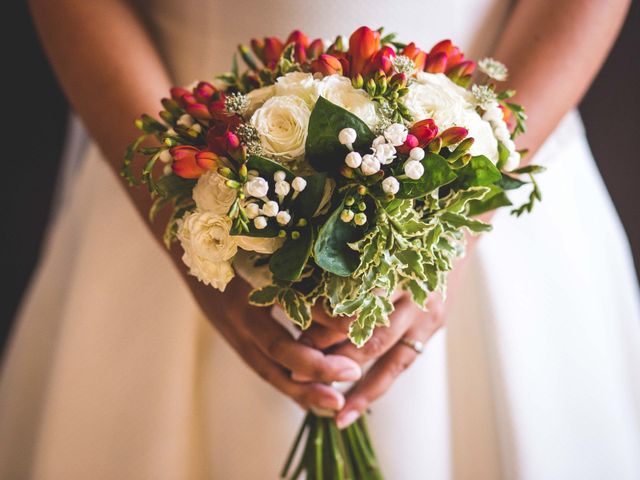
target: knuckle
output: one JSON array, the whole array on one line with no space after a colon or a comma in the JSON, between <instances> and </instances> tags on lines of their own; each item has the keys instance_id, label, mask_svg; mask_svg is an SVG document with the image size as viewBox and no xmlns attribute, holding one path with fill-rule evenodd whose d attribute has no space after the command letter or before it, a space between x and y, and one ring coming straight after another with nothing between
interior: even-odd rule
<instances>
[{"instance_id":1,"label":"knuckle","mask_svg":"<svg viewBox=\"0 0 640 480\"><path fill-rule=\"evenodd\" d=\"M281 357L285 348L285 342L280 338L276 338L268 343L266 347L267 354L276 359Z\"/></svg>"},{"instance_id":2,"label":"knuckle","mask_svg":"<svg viewBox=\"0 0 640 480\"><path fill-rule=\"evenodd\" d=\"M406 359L400 359L402 360L397 360L390 363L389 368L390 375L394 378L398 377L402 373L409 368L412 363L412 360Z\"/></svg>"},{"instance_id":3,"label":"knuckle","mask_svg":"<svg viewBox=\"0 0 640 480\"><path fill-rule=\"evenodd\" d=\"M380 356L384 353L384 343L381 337L374 335L366 343L363 348L363 354L368 357L376 358Z\"/></svg>"}]
</instances>

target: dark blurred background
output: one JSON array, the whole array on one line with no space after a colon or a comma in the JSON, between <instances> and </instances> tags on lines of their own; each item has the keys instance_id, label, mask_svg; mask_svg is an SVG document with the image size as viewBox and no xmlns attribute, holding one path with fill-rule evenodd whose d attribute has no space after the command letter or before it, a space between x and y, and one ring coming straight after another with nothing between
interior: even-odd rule
<instances>
[{"instance_id":1,"label":"dark blurred background","mask_svg":"<svg viewBox=\"0 0 640 480\"><path fill-rule=\"evenodd\" d=\"M0 238L0 270L2 274L2 291L0 306L0 352L10 329L13 317L38 259L43 234L46 228L66 131L68 107L41 50L25 2L9 2L9 13L5 9L4 16L12 24L10 40L4 42L5 63L15 66L4 70L17 83L5 91L3 107L11 123L3 129L5 143L14 147L3 155L4 180L0 189L3 208L2 234ZM580 106L594 155L624 224L634 252L636 266L640 265L640 156L637 152L640 138L640 54L640 3L634 2L621 35L609 58Z\"/></svg>"}]
</instances>

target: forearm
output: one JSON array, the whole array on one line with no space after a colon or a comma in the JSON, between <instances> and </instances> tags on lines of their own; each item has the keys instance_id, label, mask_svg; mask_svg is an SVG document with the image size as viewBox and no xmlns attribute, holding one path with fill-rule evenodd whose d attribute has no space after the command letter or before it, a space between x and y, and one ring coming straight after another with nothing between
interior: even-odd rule
<instances>
[{"instance_id":1,"label":"forearm","mask_svg":"<svg viewBox=\"0 0 640 480\"><path fill-rule=\"evenodd\" d=\"M119 171L126 145L140 133L133 127L133 120L143 112L157 111L159 98L167 95L170 84L167 72L148 35L130 4L125 0L30 0L30 7L43 44L63 88L75 111L79 114L115 172ZM149 195L141 189L127 189L137 208L145 217L150 204ZM160 229L155 228L157 236Z\"/></svg>"},{"instance_id":2,"label":"forearm","mask_svg":"<svg viewBox=\"0 0 640 480\"><path fill-rule=\"evenodd\" d=\"M629 0L519 0L516 5L499 40L494 56L509 67L509 78L505 86L517 90L515 101L524 106L529 117L527 133L518 138L518 146L535 152L554 129L565 114L577 105L600 68L616 38L630 4Z\"/></svg>"}]
</instances>

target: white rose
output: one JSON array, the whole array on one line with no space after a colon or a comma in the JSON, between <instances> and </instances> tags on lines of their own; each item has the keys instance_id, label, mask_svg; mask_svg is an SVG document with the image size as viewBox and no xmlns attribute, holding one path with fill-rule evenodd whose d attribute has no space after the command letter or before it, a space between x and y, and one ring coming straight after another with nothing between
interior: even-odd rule
<instances>
[{"instance_id":1,"label":"white rose","mask_svg":"<svg viewBox=\"0 0 640 480\"><path fill-rule=\"evenodd\" d=\"M231 221L228 217L210 212L196 211L187 214L179 223L178 238L184 251L182 259L189 268L190 274L195 276L202 282L223 291L228 283L235 275L229 260L237 253L237 245L235 241L229 234Z\"/></svg>"},{"instance_id":2,"label":"white rose","mask_svg":"<svg viewBox=\"0 0 640 480\"><path fill-rule=\"evenodd\" d=\"M275 87L271 85L257 89L256 89L248 93L246 96L248 103L247 109L244 115L251 115L269 99L275 95Z\"/></svg>"},{"instance_id":3,"label":"white rose","mask_svg":"<svg viewBox=\"0 0 640 480\"><path fill-rule=\"evenodd\" d=\"M237 193L235 189L231 188L226 185L226 179L216 172L210 171L200 177L192 193L193 197L198 209L218 214L226 214L236 198Z\"/></svg>"},{"instance_id":4,"label":"white rose","mask_svg":"<svg viewBox=\"0 0 640 480\"><path fill-rule=\"evenodd\" d=\"M370 127L374 127L378 122L378 117L376 113L375 105L366 92L360 89L353 88L351 82L348 78L335 74L323 78L319 85L320 93L324 98L354 114L363 121Z\"/></svg>"},{"instance_id":5,"label":"white rose","mask_svg":"<svg viewBox=\"0 0 640 480\"><path fill-rule=\"evenodd\" d=\"M303 100L296 96L288 95L273 97L266 101L264 105L256 110L252 116L250 122L259 133L262 146L266 153L287 160L303 157L309 119L311 111Z\"/></svg>"},{"instance_id":6,"label":"white rose","mask_svg":"<svg viewBox=\"0 0 640 480\"><path fill-rule=\"evenodd\" d=\"M428 118L433 118L441 132L452 126L460 126L469 129L469 136L474 138L474 143L470 150L471 155L484 155L496 162L498 158L497 143L490 124L482 119L475 109L473 102L473 95L468 91L452 82L445 74L433 74L419 71L415 81L408 87L409 91L404 98L404 104L416 121Z\"/></svg>"},{"instance_id":7,"label":"white rose","mask_svg":"<svg viewBox=\"0 0 640 480\"><path fill-rule=\"evenodd\" d=\"M246 251L252 251L264 254L272 254L281 247L285 240L284 238L276 237L270 238L262 237L240 236L234 236L239 247Z\"/></svg>"},{"instance_id":8,"label":"white rose","mask_svg":"<svg viewBox=\"0 0 640 480\"><path fill-rule=\"evenodd\" d=\"M408 132L407 128L403 124L399 123L395 123L388 126L384 131L384 136L389 143L394 146L399 146L403 144L407 138Z\"/></svg>"},{"instance_id":9,"label":"white rose","mask_svg":"<svg viewBox=\"0 0 640 480\"><path fill-rule=\"evenodd\" d=\"M277 79L275 86L275 94L279 96L291 95L298 97L304 101L311 110L319 95L320 90L319 85L319 81L314 79L312 74L300 72L291 72Z\"/></svg>"}]
</instances>

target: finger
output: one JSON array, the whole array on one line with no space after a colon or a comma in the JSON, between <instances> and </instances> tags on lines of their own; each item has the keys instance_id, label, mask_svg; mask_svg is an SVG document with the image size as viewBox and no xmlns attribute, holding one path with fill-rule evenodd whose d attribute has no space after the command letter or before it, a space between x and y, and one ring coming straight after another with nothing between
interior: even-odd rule
<instances>
[{"instance_id":1,"label":"finger","mask_svg":"<svg viewBox=\"0 0 640 480\"><path fill-rule=\"evenodd\" d=\"M299 338L299 341L303 343L319 350L323 350L341 343L348 339L348 335L346 334L319 324L313 323L308 329L303 332Z\"/></svg>"},{"instance_id":2,"label":"finger","mask_svg":"<svg viewBox=\"0 0 640 480\"><path fill-rule=\"evenodd\" d=\"M347 343L331 350L331 353L344 356L351 358L361 365L363 365L372 360L380 357L395 345L410 327L415 320L417 312L423 314L425 313L418 310L409 299L405 298L397 302L395 311L390 315L389 327L379 327L375 329L371 338L360 349L351 343Z\"/></svg>"},{"instance_id":3,"label":"finger","mask_svg":"<svg viewBox=\"0 0 640 480\"><path fill-rule=\"evenodd\" d=\"M344 406L345 400L341 393L327 385L317 383L309 384L302 384L291 380L284 369L275 363L249 341L244 341L238 351L247 364L262 378L281 392L294 400L303 408L307 409L313 406L325 409L339 410Z\"/></svg>"},{"instance_id":4,"label":"finger","mask_svg":"<svg viewBox=\"0 0 640 480\"><path fill-rule=\"evenodd\" d=\"M326 327L341 333L345 335L348 334L349 329L349 325L353 319L353 317L345 316L331 316L325 309L321 303L316 303L312 309L312 315L313 321Z\"/></svg>"},{"instance_id":5,"label":"finger","mask_svg":"<svg viewBox=\"0 0 640 480\"><path fill-rule=\"evenodd\" d=\"M397 343L393 348L374 364L361 381L357 383L347 396L345 405L335 418L339 428L344 428L354 422L368 407L374 401L387 391L398 376L410 366L418 356L418 352L403 343ZM426 342L441 325L437 317L424 317L406 332L406 336L419 341Z\"/></svg>"},{"instance_id":6,"label":"finger","mask_svg":"<svg viewBox=\"0 0 640 480\"><path fill-rule=\"evenodd\" d=\"M326 355L322 352L296 341L284 327L270 317L265 310L257 308L249 321L248 330L259 349L277 363L289 370L317 382L330 383L336 381L355 381L361 377L361 369L357 363L346 357L334 354Z\"/></svg>"}]
</instances>

